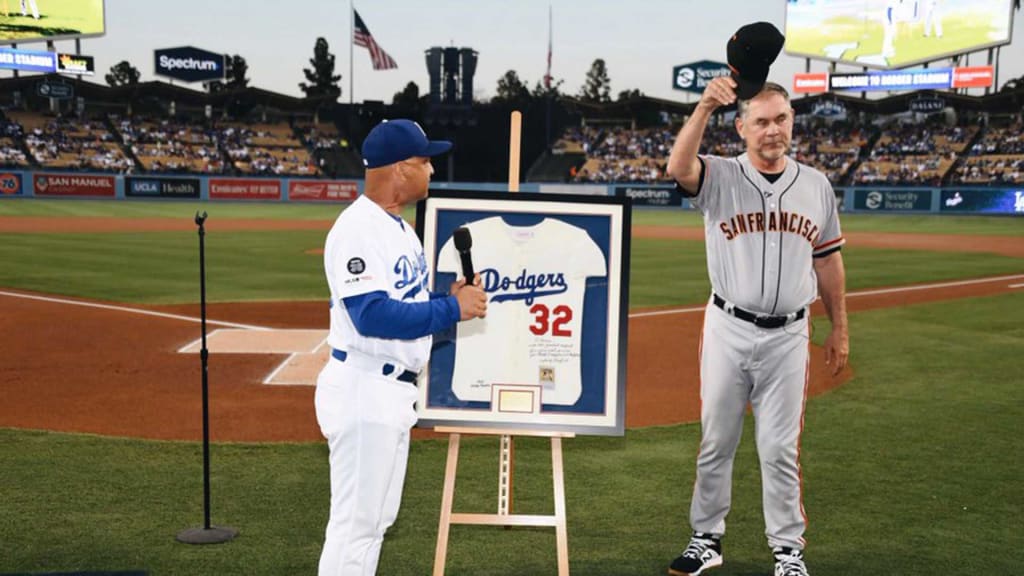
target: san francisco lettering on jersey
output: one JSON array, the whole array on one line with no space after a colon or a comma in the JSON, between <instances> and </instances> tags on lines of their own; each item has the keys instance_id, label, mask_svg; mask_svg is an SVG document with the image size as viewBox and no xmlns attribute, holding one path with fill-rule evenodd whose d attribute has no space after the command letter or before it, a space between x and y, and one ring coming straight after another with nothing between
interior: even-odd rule
<instances>
[{"instance_id":1,"label":"san francisco lettering on jersey","mask_svg":"<svg viewBox=\"0 0 1024 576\"><path fill-rule=\"evenodd\" d=\"M484 291L489 294L497 293L489 299L494 303L511 300L524 300L526 305L532 305L536 298L564 293L569 290L563 273L551 273L531 274L524 268L516 278L505 276L493 268L488 268L480 272Z\"/></svg>"},{"instance_id":2,"label":"san francisco lettering on jersey","mask_svg":"<svg viewBox=\"0 0 1024 576\"><path fill-rule=\"evenodd\" d=\"M819 227L810 219L801 214L781 211L767 213L767 224L765 213L759 212L742 213L734 216L728 221L719 222L719 227L726 239L730 241L743 234L758 232L785 232L795 234L804 238L813 245L815 244L819 233Z\"/></svg>"}]
</instances>

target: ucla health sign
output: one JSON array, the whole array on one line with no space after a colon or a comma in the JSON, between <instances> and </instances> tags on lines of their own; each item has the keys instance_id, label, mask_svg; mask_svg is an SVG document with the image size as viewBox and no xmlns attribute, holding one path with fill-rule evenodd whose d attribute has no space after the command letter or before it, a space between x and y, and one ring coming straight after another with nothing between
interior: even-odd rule
<instances>
[{"instance_id":1,"label":"ucla health sign","mask_svg":"<svg viewBox=\"0 0 1024 576\"><path fill-rule=\"evenodd\" d=\"M52 52L27 50L18 49L0 48L0 69L9 69L33 72L54 72L57 67L57 61L56 54Z\"/></svg>"},{"instance_id":2,"label":"ucla health sign","mask_svg":"<svg viewBox=\"0 0 1024 576\"><path fill-rule=\"evenodd\" d=\"M225 75L225 60L224 55L211 52L193 47L189 46L158 50L154 51L154 74L189 82L197 82L223 79Z\"/></svg>"}]
</instances>

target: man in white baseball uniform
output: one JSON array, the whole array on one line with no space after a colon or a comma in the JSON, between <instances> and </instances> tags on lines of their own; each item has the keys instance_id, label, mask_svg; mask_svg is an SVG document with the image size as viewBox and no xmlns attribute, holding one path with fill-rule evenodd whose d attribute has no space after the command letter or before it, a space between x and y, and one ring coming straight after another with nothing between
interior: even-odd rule
<instances>
[{"instance_id":1,"label":"man in white baseball uniform","mask_svg":"<svg viewBox=\"0 0 1024 576\"><path fill-rule=\"evenodd\" d=\"M22 16L27 16L28 14L26 3L30 6L32 14L35 19L39 19L40 16L37 5L36 0L21 0L20 4L21 8L21 12Z\"/></svg>"},{"instance_id":2,"label":"man in white baseball uniform","mask_svg":"<svg viewBox=\"0 0 1024 576\"><path fill-rule=\"evenodd\" d=\"M456 357L452 380L452 391L461 401L491 401L494 383L538 385L541 391L541 404L570 406L577 403L582 393L581 367L584 305L587 277L607 277L605 255L585 230L555 218L547 218L531 226L511 226L502 217L494 216L466 224L476 242L473 252L474 263L480 268L481 285L489 297L488 318L462 323L458 328ZM439 252L437 272L459 272L459 258L452 239Z\"/></svg>"},{"instance_id":3,"label":"man in white baseball uniform","mask_svg":"<svg viewBox=\"0 0 1024 576\"><path fill-rule=\"evenodd\" d=\"M428 292L428 273L423 247L412 227L401 218L402 208L427 196L432 167L429 157L449 151L451 142L429 140L419 125L409 120L391 120L377 125L363 142L362 153L366 169L365 193L340 214L326 239L324 265L331 296L329 337L332 355L318 377L315 401L317 420L329 446L331 504L324 545L319 564L319 576L372 576L376 572L383 536L398 514L408 457L410 429L416 420L417 376L428 360L433 334L461 321L485 316L486 298L478 282L467 284L464 279L452 285L450 294Z\"/></svg>"},{"instance_id":4,"label":"man in white baseball uniform","mask_svg":"<svg viewBox=\"0 0 1024 576\"><path fill-rule=\"evenodd\" d=\"M768 542L775 561L774 576L808 576L803 557L805 520L802 498L799 451L809 364L808 307L820 293L833 327L823 346L834 376L847 363L848 350L844 268L840 249L843 243L833 189L823 174L786 156L791 144L794 114L785 88L761 79L759 84L724 76L713 80L676 138L666 170L704 216L708 267L713 292L706 309L700 355L702 437L690 513L692 536L684 552L670 564L670 575L694 576L723 563L721 540L731 503L732 468L748 403L752 406L763 487L763 508ZM734 158L698 155L703 133L714 110L737 101L737 90L741 94L735 124L746 145L746 153Z\"/></svg>"},{"instance_id":5,"label":"man in white baseball uniform","mask_svg":"<svg viewBox=\"0 0 1024 576\"><path fill-rule=\"evenodd\" d=\"M934 29L935 38L939 38L943 37L942 19L940 0L924 0L925 10L924 36L927 37L931 36Z\"/></svg>"}]
</instances>

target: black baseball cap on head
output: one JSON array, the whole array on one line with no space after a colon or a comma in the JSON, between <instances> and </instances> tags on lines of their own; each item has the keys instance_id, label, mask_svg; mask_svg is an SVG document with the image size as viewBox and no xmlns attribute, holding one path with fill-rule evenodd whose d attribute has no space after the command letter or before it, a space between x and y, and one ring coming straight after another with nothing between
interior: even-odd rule
<instances>
[{"instance_id":1,"label":"black baseball cap on head","mask_svg":"<svg viewBox=\"0 0 1024 576\"><path fill-rule=\"evenodd\" d=\"M742 26L727 42L727 60L732 73L732 77L737 83L737 98L745 100L754 97L766 83L770 65L775 61L783 46L785 37L775 26L767 22L758 22Z\"/></svg>"}]
</instances>

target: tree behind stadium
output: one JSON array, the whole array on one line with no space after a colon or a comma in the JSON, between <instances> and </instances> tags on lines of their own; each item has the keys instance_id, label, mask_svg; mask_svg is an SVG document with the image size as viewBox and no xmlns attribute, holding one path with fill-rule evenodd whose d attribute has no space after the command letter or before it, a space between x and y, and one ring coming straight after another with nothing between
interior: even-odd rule
<instances>
[{"instance_id":1,"label":"tree behind stadium","mask_svg":"<svg viewBox=\"0 0 1024 576\"><path fill-rule=\"evenodd\" d=\"M316 39L314 50L314 57L309 60L313 69L307 68L302 69L309 84L302 82L298 84L305 94L307 98L326 97L331 101L335 101L340 97L342 90L338 85L341 75L334 75L335 63L335 55L329 52L328 42L322 36Z\"/></svg>"},{"instance_id":2,"label":"tree behind stadium","mask_svg":"<svg viewBox=\"0 0 1024 576\"><path fill-rule=\"evenodd\" d=\"M581 88L579 98L584 101L591 102L610 102L610 81L604 59L596 59L592 64L586 76L585 84Z\"/></svg>"},{"instance_id":3,"label":"tree behind stadium","mask_svg":"<svg viewBox=\"0 0 1024 576\"><path fill-rule=\"evenodd\" d=\"M116 87L137 84L141 75L138 69L125 60L111 67L110 71L105 77L107 84L112 87Z\"/></svg>"}]
</instances>

